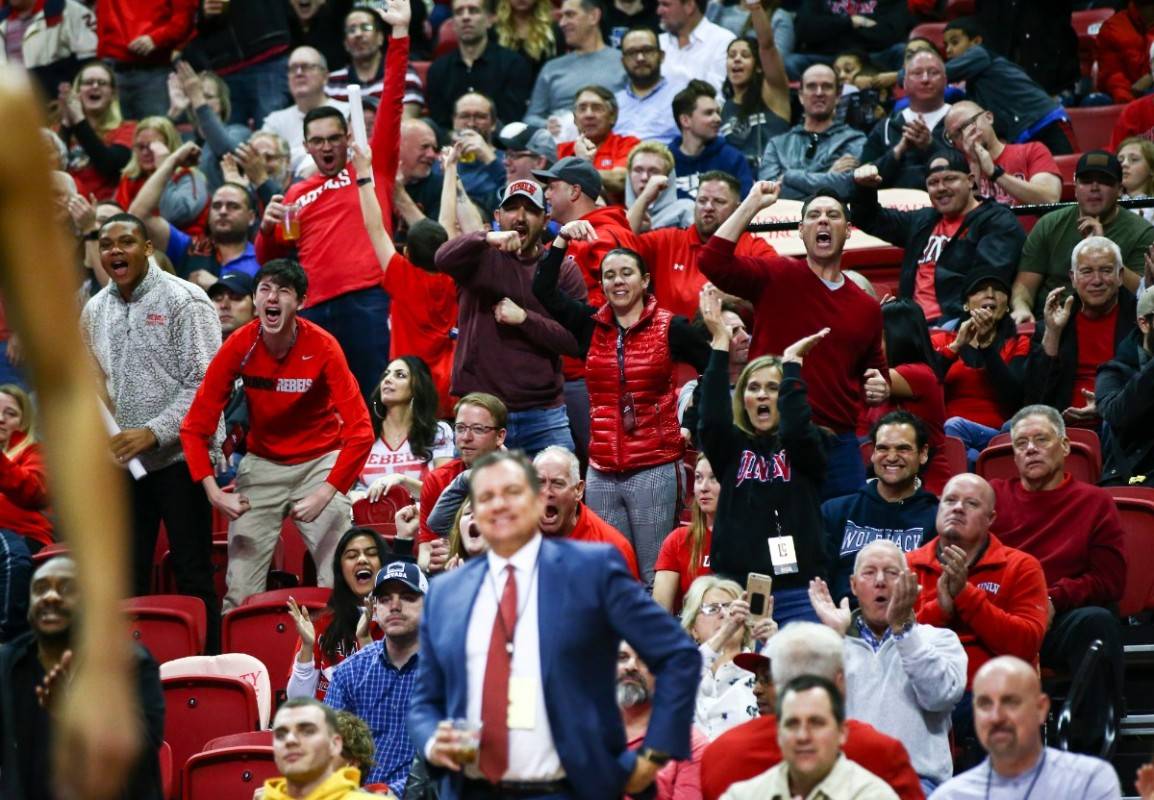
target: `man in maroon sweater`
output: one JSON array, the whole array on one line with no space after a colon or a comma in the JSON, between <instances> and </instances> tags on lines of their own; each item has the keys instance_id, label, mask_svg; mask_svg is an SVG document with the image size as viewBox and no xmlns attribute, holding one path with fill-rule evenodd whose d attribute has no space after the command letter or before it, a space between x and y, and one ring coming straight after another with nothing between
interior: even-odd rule
<instances>
[{"instance_id":1,"label":"man in maroon sweater","mask_svg":"<svg viewBox=\"0 0 1154 800\"><path fill-rule=\"evenodd\" d=\"M551 444L574 449L564 398L560 355L576 355L579 348L573 334L551 317L532 293L532 285L546 219L544 189L533 180L517 180L506 186L496 216L501 230L468 234L450 240L436 252L435 269L452 277L459 287L458 338L451 380L451 393L462 396L472 392L485 392L502 398L509 411L505 446L526 451L529 458ZM578 269L572 263L561 266L560 287L567 295L584 300L587 290Z\"/></svg>"},{"instance_id":2,"label":"man in maroon sweater","mask_svg":"<svg viewBox=\"0 0 1154 800\"><path fill-rule=\"evenodd\" d=\"M1075 672L1092 640L1100 639L1104 645L1105 669L1092 680L1082 710L1089 725L1074 726L1079 748L1093 746L1100 740L1108 713L1113 711L1115 723L1122 713L1123 654L1119 621L1107 607L1113 606L1123 593L1126 572L1121 521L1112 498L1105 490L1077 480L1063 470L1070 447L1061 413L1048 406L1034 405L1023 408L1011 419L1011 439L1019 478L991 480L997 503L993 529L1006 544L1035 556L1042 564L1048 586L1050 627L1042 643L1041 664Z\"/></svg>"},{"instance_id":3,"label":"man in maroon sweater","mask_svg":"<svg viewBox=\"0 0 1154 800\"><path fill-rule=\"evenodd\" d=\"M876 406L889 398L888 371L882 345L882 320L879 304L841 274L841 255L850 230L845 206L840 198L821 191L803 204L800 231L806 250L806 260L786 257L743 257L735 255L736 242L756 215L776 203L781 187L774 181L759 181L731 216L717 230L700 252L698 265L707 278L724 291L751 300L757 309L749 357L782 353L789 344L828 326L831 330L820 358L806 359L802 374L808 385L815 423L832 429L839 439L828 455L827 477L822 489L823 499L853 493L865 482L856 433L863 402Z\"/></svg>"}]
</instances>

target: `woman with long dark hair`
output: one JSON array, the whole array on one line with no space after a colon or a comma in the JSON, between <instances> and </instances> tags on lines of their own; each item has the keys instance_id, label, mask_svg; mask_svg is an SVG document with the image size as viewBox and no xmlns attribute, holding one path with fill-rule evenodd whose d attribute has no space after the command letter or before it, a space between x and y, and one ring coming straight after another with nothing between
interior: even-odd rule
<instances>
[{"instance_id":1,"label":"woman with long dark hair","mask_svg":"<svg viewBox=\"0 0 1154 800\"><path fill-rule=\"evenodd\" d=\"M706 456L700 453L695 462L693 499L690 524L676 528L664 540L655 567L656 571L652 596L657 603L673 613L678 613L685 593L697 577L711 574L709 559L720 485Z\"/></svg>"},{"instance_id":2,"label":"woman with long dark hair","mask_svg":"<svg viewBox=\"0 0 1154 800\"><path fill-rule=\"evenodd\" d=\"M924 488L938 496L951 476L944 450L946 413L939 369L939 359L933 347L924 313L913 299L899 299L882 304L885 349L891 388L889 400L877 406L867 407L858 433L867 432L876 421L892 410L903 409L920 418L927 429L930 454L922 476Z\"/></svg>"},{"instance_id":3,"label":"woman with long dark hair","mask_svg":"<svg viewBox=\"0 0 1154 800\"><path fill-rule=\"evenodd\" d=\"M448 424L437 419L439 396L428 366L417 356L405 355L391 361L382 374L370 405L374 427L377 437L352 495L353 500L366 496L373 502L396 486L403 486L415 500L419 498L422 479L430 471L453 457L453 436Z\"/></svg>"}]
</instances>

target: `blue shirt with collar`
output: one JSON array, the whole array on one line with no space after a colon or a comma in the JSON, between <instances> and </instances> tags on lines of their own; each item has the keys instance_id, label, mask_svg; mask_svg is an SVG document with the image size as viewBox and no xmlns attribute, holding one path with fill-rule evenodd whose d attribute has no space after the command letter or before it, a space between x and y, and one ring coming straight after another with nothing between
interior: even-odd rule
<instances>
[{"instance_id":1,"label":"blue shirt with collar","mask_svg":"<svg viewBox=\"0 0 1154 800\"><path fill-rule=\"evenodd\" d=\"M656 140L668 145L680 134L672 112L672 102L676 94L685 87L683 83L662 76L653 91L643 97L637 96L629 82L614 94L619 110L614 132L620 135L631 135L643 140Z\"/></svg>"}]
</instances>

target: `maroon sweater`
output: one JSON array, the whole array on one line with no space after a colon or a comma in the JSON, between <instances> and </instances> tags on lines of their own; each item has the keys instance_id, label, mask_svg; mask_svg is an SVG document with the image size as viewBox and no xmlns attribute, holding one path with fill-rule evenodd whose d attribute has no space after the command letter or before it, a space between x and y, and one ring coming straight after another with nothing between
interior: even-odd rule
<instances>
[{"instance_id":1,"label":"maroon sweater","mask_svg":"<svg viewBox=\"0 0 1154 800\"><path fill-rule=\"evenodd\" d=\"M830 290L803 260L786 257L734 256L735 243L714 235L700 251L698 266L708 279L724 291L750 300L756 307L749 358L767 354L780 355L791 344L828 326L832 330L804 361L802 376L807 384L815 422L839 433L854 432L863 409L862 375L868 368L876 368L888 376L882 345L882 318L879 303L847 279L839 289Z\"/></svg>"},{"instance_id":2,"label":"maroon sweater","mask_svg":"<svg viewBox=\"0 0 1154 800\"><path fill-rule=\"evenodd\" d=\"M1123 594L1126 572L1123 550L1123 531L1119 514L1111 496L1103 489L1074 479L1068 474L1055 490L1028 492L1018 479L995 479L990 482L997 496L996 516L991 529L1004 543L1033 555L1042 563L1049 595L1057 612L1093 605L1107 606L1118 601Z\"/></svg>"},{"instance_id":3,"label":"maroon sweater","mask_svg":"<svg viewBox=\"0 0 1154 800\"><path fill-rule=\"evenodd\" d=\"M510 411L551 408L562 404L561 355L578 356L578 346L573 334L550 316L531 291L537 260L500 252L486 244L484 231L456 237L437 250L434 268L453 277L458 286L458 339L451 380L451 393L460 396L479 390L501 397ZM562 265L558 285L565 295L585 301L587 289L578 267L568 261ZM497 323L493 308L506 296L526 311L526 319L519 325Z\"/></svg>"}]
</instances>

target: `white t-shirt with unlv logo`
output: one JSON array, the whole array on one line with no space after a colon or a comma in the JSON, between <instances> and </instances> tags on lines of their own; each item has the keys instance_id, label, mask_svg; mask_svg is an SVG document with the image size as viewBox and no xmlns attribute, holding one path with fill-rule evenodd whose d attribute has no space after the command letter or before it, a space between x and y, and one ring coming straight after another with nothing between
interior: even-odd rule
<instances>
[{"instance_id":1,"label":"white t-shirt with unlv logo","mask_svg":"<svg viewBox=\"0 0 1154 800\"><path fill-rule=\"evenodd\" d=\"M431 461L424 462L412 453L408 439L401 443L398 448L392 449L380 436L374 443L368 458L359 476L357 489L365 490L375 479L391 474L399 473L420 480L431 470L432 460L453 458L454 452L452 430L446 422L439 420L431 454Z\"/></svg>"}]
</instances>

